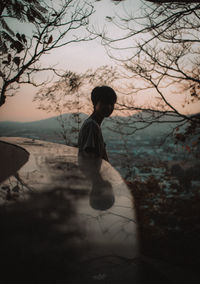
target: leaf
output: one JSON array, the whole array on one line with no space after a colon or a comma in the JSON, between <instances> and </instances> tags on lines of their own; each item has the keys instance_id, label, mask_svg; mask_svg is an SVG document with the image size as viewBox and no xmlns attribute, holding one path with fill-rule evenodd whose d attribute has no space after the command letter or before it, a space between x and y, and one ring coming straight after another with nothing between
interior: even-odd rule
<instances>
[{"instance_id":1,"label":"leaf","mask_svg":"<svg viewBox=\"0 0 200 284\"><path fill-rule=\"evenodd\" d=\"M13 60L14 64L15 63L18 67L20 63L20 57L14 57Z\"/></svg>"},{"instance_id":2,"label":"leaf","mask_svg":"<svg viewBox=\"0 0 200 284\"><path fill-rule=\"evenodd\" d=\"M4 31L0 33L2 34L1 35L3 39L4 40L8 41L12 43L14 42L13 38L6 32Z\"/></svg>"},{"instance_id":3,"label":"leaf","mask_svg":"<svg viewBox=\"0 0 200 284\"><path fill-rule=\"evenodd\" d=\"M42 22L45 23L46 21L41 12L40 12L36 9L34 8L36 7L31 6L29 10L31 14L31 16L33 16L35 22L35 18L36 18Z\"/></svg>"},{"instance_id":4,"label":"leaf","mask_svg":"<svg viewBox=\"0 0 200 284\"><path fill-rule=\"evenodd\" d=\"M36 6L37 10L38 10L44 14L48 12L48 10L44 7L42 6L38 3Z\"/></svg>"},{"instance_id":5,"label":"leaf","mask_svg":"<svg viewBox=\"0 0 200 284\"><path fill-rule=\"evenodd\" d=\"M22 40L26 45L27 42L26 37L23 33L22 35Z\"/></svg>"},{"instance_id":6,"label":"leaf","mask_svg":"<svg viewBox=\"0 0 200 284\"><path fill-rule=\"evenodd\" d=\"M6 60L2 61L3 64L8 64L10 63Z\"/></svg>"},{"instance_id":7,"label":"leaf","mask_svg":"<svg viewBox=\"0 0 200 284\"><path fill-rule=\"evenodd\" d=\"M16 34L17 39L18 39L21 43L22 39L19 33Z\"/></svg>"},{"instance_id":8,"label":"leaf","mask_svg":"<svg viewBox=\"0 0 200 284\"><path fill-rule=\"evenodd\" d=\"M50 44L52 42L53 38L53 36L51 35L48 40L48 43L46 44Z\"/></svg>"},{"instance_id":9,"label":"leaf","mask_svg":"<svg viewBox=\"0 0 200 284\"><path fill-rule=\"evenodd\" d=\"M11 54L8 54L8 61L10 64L11 58Z\"/></svg>"},{"instance_id":10,"label":"leaf","mask_svg":"<svg viewBox=\"0 0 200 284\"><path fill-rule=\"evenodd\" d=\"M31 9L28 9L26 14L29 22L34 22L35 20L35 18L33 17Z\"/></svg>"},{"instance_id":11,"label":"leaf","mask_svg":"<svg viewBox=\"0 0 200 284\"><path fill-rule=\"evenodd\" d=\"M14 41L13 45L14 47L17 51L17 53L20 53L24 48L21 42L17 41Z\"/></svg>"},{"instance_id":12,"label":"leaf","mask_svg":"<svg viewBox=\"0 0 200 284\"><path fill-rule=\"evenodd\" d=\"M21 42L17 41L15 41L9 46L13 49L16 49L18 54L19 53L24 49L24 48Z\"/></svg>"}]
</instances>

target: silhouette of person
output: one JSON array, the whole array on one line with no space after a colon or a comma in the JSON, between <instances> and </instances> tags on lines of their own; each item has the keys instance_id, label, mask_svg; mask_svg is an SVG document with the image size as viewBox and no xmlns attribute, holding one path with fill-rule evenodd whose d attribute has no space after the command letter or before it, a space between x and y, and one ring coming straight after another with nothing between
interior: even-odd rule
<instances>
[{"instance_id":1,"label":"silhouette of person","mask_svg":"<svg viewBox=\"0 0 200 284\"><path fill-rule=\"evenodd\" d=\"M94 109L92 114L85 120L80 130L78 140L78 144L79 152L86 152L90 154L108 161L108 158L106 150L106 146L104 142L100 126L104 118L109 117L112 113L114 109L114 106L117 100L116 92L110 87L106 86L99 86L101 87L96 87L92 90L91 94L91 98L93 105Z\"/></svg>"},{"instance_id":2,"label":"silhouette of person","mask_svg":"<svg viewBox=\"0 0 200 284\"><path fill-rule=\"evenodd\" d=\"M80 168L85 175L92 183L92 188L89 199L91 207L97 210L106 210L113 206L115 200L113 192L111 183L103 179L100 172L101 169L102 159L108 161L108 158L105 145L100 127L102 122L105 117L109 117L112 113L114 109L114 104L116 103L117 97L115 91L111 88L107 86L101 86L93 89L91 94L91 98L94 108L93 112L84 122L80 130L79 135L78 141L79 153L79 164Z\"/></svg>"}]
</instances>

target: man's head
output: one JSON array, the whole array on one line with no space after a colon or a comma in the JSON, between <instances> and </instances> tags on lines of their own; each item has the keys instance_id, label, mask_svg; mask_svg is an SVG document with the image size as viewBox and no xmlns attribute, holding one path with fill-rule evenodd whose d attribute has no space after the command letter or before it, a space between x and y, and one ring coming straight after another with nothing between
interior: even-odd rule
<instances>
[{"instance_id":1,"label":"man's head","mask_svg":"<svg viewBox=\"0 0 200 284\"><path fill-rule=\"evenodd\" d=\"M115 92L111 87L105 86L99 86L101 87L96 87L92 90L91 97L92 102L94 107L94 110L100 114L104 117L109 117L112 113L114 109L114 104L116 103L117 99L116 93Z\"/></svg>"}]
</instances>

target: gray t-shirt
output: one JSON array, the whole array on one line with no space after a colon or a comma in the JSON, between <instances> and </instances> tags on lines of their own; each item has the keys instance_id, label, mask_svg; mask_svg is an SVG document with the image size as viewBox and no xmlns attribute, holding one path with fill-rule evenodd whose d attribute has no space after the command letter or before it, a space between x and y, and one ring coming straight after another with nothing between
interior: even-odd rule
<instances>
[{"instance_id":1,"label":"gray t-shirt","mask_svg":"<svg viewBox=\"0 0 200 284\"><path fill-rule=\"evenodd\" d=\"M106 151L105 146L106 146L104 142L100 126L98 124L96 121L89 117L89 118L85 120L80 130L78 140L78 144L79 150L80 152L85 151L90 151L94 153L99 157L103 159L108 160Z\"/></svg>"}]
</instances>

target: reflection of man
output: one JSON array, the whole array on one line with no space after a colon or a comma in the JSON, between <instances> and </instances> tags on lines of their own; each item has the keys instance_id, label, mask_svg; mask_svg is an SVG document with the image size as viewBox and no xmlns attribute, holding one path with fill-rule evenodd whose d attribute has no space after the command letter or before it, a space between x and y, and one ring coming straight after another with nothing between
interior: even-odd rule
<instances>
[{"instance_id":1,"label":"reflection of man","mask_svg":"<svg viewBox=\"0 0 200 284\"><path fill-rule=\"evenodd\" d=\"M100 86L102 87L97 87L93 89L91 94L91 98L94 108L93 112L89 118L85 120L80 130L79 135L78 142L79 152L86 152L103 159L108 161L108 159L102 134L100 126L102 122L105 117L109 117L112 113L114 109L114 104L116 103L117 97L115 91L111 88L107 86Z\"/></svg>"},{"instance_id":2,"label":"reflection of man","mask_svg":"<svg viewBox=\"0 0 200 284\"><path fill-rule=\"evenodd\" d=\"M112 207L114 203L115 199L111 183L102 179L98 179L100 180L93 182L92 186L92 190L90 194L90 203L91 207L97 210L106 210Z\"/></svg>"},{"instance_id":3,"label":"reflection of man","mask_svg":"<svg viewBox=\"0 0 200 284\"><path fill-rule=\"evenodd\" d=\"M92 185L92 189L90 193L89 200L90 204L93 209L100 210L106 210L113 206L115 200L111 183L108 181L103 179L101 173L101 169L102 159L92 154L84 152L79 152L78 160L79 164L79 166L81 170L89 181L91 181ZM109 167L109 164L106 164L107 167Z\"/></svg>"}]
</instances>

